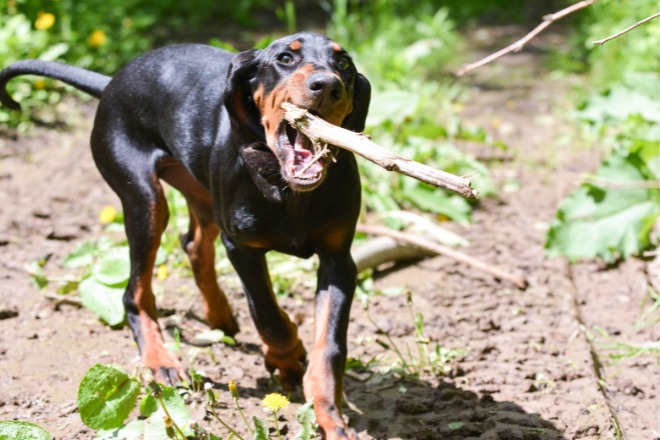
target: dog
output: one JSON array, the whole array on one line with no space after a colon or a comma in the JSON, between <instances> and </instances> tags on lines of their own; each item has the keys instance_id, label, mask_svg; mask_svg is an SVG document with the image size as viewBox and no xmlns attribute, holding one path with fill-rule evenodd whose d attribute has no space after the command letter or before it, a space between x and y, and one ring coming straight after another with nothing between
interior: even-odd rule
<instances>
[{"instance_id":1,"label":"dog","mask_svg":"<svg viewBox=\"0 0 660 440\"><path fill-rule=\"evenodd\" d=\"M161 179L184 194L189 210L189 230L180 237L203 298L205 316L210 326L233 336L240 330L228 302L217 282L214 266L214 241L219 235L245 291L251 315L262 340L266 368L272 373L278 369L282 387L289 390L302 383L306 399L312 399L318 423L326 439L355 439L357 434L342 419L341 407L349 314L356 285L356 267L349 253L360 209L361 185L354 155L331 146L331 155L316 155L312 143L283 120L282 102L290 102L332 123L357 132L364 130L371 90L368 80L358 72L349 54L337 43L322 35L299 33L276 40L266 48L234 54L211 46L195 44L174 45L154 50L133 60L111 77L64 64L34 60L17 61L0 72L0 102L11 109L21 109L5 90L9 79L27 74L56 78L100 99L91 136L91 148L97 169L121 200L130 252L130 278L123 299L128 322L141 353L142 363L153 371L159 381L173 384L187 375L179 360L165 349L151 284L157 248L169 217ZM275 300L264 254L271 249L303 258L319 256L315 302L314 343L308 358L295 326Z\"/></svg>"}]
</instances>

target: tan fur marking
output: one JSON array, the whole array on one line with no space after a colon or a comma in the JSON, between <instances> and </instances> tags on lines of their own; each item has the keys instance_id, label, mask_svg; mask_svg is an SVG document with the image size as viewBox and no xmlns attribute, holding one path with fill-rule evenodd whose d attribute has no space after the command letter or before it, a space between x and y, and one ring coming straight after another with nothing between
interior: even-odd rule
<instances>
[{"instance_id":1,"label":"tan fur marking","mask_svg":"<svg viewBox=\"0 0 660 440\"><path fill-rule=\"evenodd\" d=\"M296 40L289 44L289 48L293 51L297 51L301 49L302 45L299 40Z\"/></svg>"},{"instance_id":2,"label":"tan fur marking","mask_svg":"<svg viewBox=\"0 0 660 440\"><path fill-rule=\"evenodd\" d=\"M337 52L341 52L343 50L341 46L337 43L333 41L330 45L333 51Z\"/></svg>"},{"instance_id":3,"label":"tan fur marking","mask_svg":"<svg viewBox=\"0 0 660 440\"><path fill-rule=\"evenodd\" d=\"M312 97L306 83L308 76L314 73L314 66L309 63L300 68L287 79L276 87L266 96L263 85L259 87L253 96L255 102L262 116L262 124L265 128L267 144L273 148L276 142L277 131L283 118L284 112L281 108L282 102L289 102L301 107L314 109L320 113L326 121L339 126L346 116L352 112L353 108L352 96L345 89L344 93L345 98L338 102L330 102L330 100L324 100L320 102Z\"/></svg>"}]
</instances>

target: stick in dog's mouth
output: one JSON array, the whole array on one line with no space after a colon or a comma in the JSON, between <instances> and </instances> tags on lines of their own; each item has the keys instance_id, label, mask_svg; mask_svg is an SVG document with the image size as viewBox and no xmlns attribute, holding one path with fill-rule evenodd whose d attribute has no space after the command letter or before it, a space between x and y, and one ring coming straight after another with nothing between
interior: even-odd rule
<instances>
[{"instance_id":1,"label":"stick in dog's mouth","mask_svg":"<svg viewBox=\"0 0 660 440\"><path fill-rule=\"evenodd\" d=\"M290 124L283 120L280 125L277 138L276 153L281 163L283 177L297 190L309 190L314 188L323 179L325 164L323 160L330 152L327 146L322 144L316 144L303 134L297 130Z\"/></svg>"}]
</instances>

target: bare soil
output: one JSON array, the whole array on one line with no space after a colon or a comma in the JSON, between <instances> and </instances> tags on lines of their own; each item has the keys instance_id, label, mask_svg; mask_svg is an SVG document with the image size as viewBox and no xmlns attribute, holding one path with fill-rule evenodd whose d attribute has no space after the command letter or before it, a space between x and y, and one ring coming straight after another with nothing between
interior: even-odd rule
<instances>
[{"instance_id":1,"label":"bare soil","mask_svg":"<svg viewBox=\"0 0 660 440\"><path fill-rule=\"evenodd\" d=\"M345 414L362 439L660 439L660 370L657 357L639 356L612 363L609 341L642 342L659 341L659 325L636 328L652 273L652 260L633 259L610 268L594 262L570 266L562 259L548 260L543 254L544 235L561 199L577 185L581 174L595 169L599 162L598 149L574 145L566 116L572 109L568 96L572 79L556 79L541 67L542 56L530 51L509 58L469 78L471 98L462 115L464 123L486 127L492 135L511 146L504 154L466 143L462 148L486 159L501 190L497 198L483 200L475 211L473 225L453 228L472 242L467 252L480 259L527 277L530 287L524 291L444 257L429 258L412 264L384 268L375 275L376 289L399 287L412 291L415 310L423 313L431 348L436 344L466 351L452 363L447 376L440 378L427 374L406 378L396 373L397 355L375 342L384 340L359 302L354 305L349 333L349 355L367 365L347 372ZM79 243L97 237L103 232L97 216L104 205L119 205L116 197L99 177L89 153L88 138L95 104L66 101L60 105L57 127L40 127L23 136L0 131L0 420L17 419L38 423L59 439L90 439L94 434L82 424L76 407L77 386L84 373L95 363L116 363L133 372L140 362L128 328L111 330L84 308L53 302L34 286L25 266L36 260L48 260L45 269L51 277L66 274L59 261ZM246 413L262 415L259 399L269 392L281 391L265 371L257 337L235 277L222 277L242 328L236 348L217 344L195 358L194 364L222 391L220 412L240 430L241 425L225 389L230 378L238 383ZM160 284L159 307L175 312L160 323L169 330L175 322L186 341L204 328L193 316L202 312L193 280L173 275ZM414 325L403 296L375 295L369 308L370 318L400 346L415 349ZM313 290L304 289L281 303L299 325L307 347L311 343ZM294 413L303 400L298 391L282 418L291 436L296 429ZM203 405L192 398L191 407L197 421L223 435L227 432L204 416ZM601 328L611 336L607 338L593 330Z\"/></svg>"}]
</instances>

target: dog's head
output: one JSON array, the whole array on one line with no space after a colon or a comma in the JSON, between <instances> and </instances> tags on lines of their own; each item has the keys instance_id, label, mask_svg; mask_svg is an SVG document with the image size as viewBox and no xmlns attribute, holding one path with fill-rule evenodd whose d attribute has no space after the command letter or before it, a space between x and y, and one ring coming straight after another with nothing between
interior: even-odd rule
<instances>
[{"instance_id":1,"label":"dog's head","mask_svg":"<svg viewBox=\"0 0 660 440\"><path fill-rule=\"evenodd\" d=\"M349 55L341 46L324 36L307 33L300 33L277 40L263 50L252 50L240 53L233 58L228 75L225 97L225 105L234 121L246 128L259 140L265 141L269 152L278 163L281 177L292 190L300 192L312 190L319 186L325 177L326 168L331 161L330 157L317 155L311 142L286 122L281 104L287 102L306 109L333 124L355 131L363 131L370 98L370 86L365 77L358 73Z\"/></svg>"}]
</instances>

